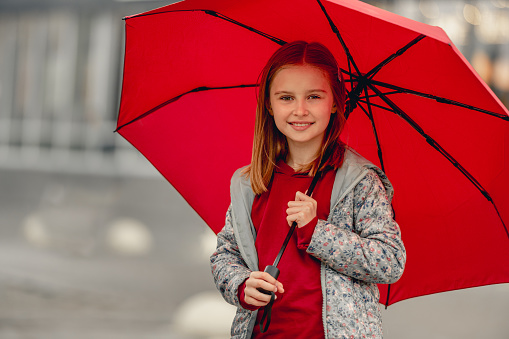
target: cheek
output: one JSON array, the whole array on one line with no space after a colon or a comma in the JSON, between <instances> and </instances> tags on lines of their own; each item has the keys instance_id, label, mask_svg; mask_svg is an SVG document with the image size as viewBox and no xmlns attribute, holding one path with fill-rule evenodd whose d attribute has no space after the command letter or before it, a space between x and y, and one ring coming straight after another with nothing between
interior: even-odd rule
<instances>
[{"instance_id":1,"label":"cheek","mask_svg":"<svg viewBox=\"0 0 509 339\"><path fill-rule=\"evenodd\" d=\"M331 117L333 113L332 112L333 109L332 104L327 103L321 108L320 113L321 111L321 116L326 119Z\"/></svg>"},{"instance_id":2,"label":"cheek","mask_svg":"<svg viewBox=\"0 0 509 339\"><path fill-rule=\"evenodd\" d=\"M276 107L273 112L273 117L275 125L278 131L284 134L285 129L286 131L287 123L287 115L276 108L278 107Z\"/></svg>"},{"instance_id":3,"label":"cheek","mask_svg":"<svg viewBox=\"0 0 509 339\"><path fill-rule=\"evenodd\" d=\"M273 116L274 118L275 124L278 129L281 130L281 128L286 124L286 120L281 114L277 114L281 112L278 112L277 109Z\"/></svg>"},{"instance_id":4,"label":"cheek","mask_svg":"<svg viewBox=\"0 0 509 339\"><path fill-rule=\"evenodd\" d=\"M281 103L276 102L272 104L271 105L271 109L272 107L271 113L276 123L279 121L283 121L287 119L288 115L288 108L284 106L286 105L281 105Z\"/></svg>"},{"instance_id":5,"label":"cheek","mask_svg":"<svg viewBox=\"0 0 509 339\"><path fill-rule=\"evenodd\" d=\"M325 129L326 129L332 117L331 114L328 114L328 115L324 117L324 123Z\"/></svg>"},{"instance_id":6,"label":"cheek","mask_svg":"<svg viewBox=\"0 0 509 339\"><path fill-rule=\"evenodd\" d=\"M330 110L327 107L327 110L324 110L321 117L321 128L326 129L331 119L332 121L333 117L333 116Z\"/></svg>"}]
</instances>

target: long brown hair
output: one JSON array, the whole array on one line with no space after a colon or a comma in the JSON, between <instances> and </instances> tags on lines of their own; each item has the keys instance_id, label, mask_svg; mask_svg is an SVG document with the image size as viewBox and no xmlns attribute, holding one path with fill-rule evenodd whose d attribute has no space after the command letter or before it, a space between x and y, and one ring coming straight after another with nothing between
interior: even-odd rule
<instances>
[{"instance_id":1,"label":"long brown hair","mask_svg":"<svg viewBox=\"0 0 509 339\"><path fill-rule=\"evenodd\" d=\"M342 75L339 71L337 63L333 55L323 44L315 42L309 43L303 41L294 41L284 45L273 54L263 69L260 76L260 83L257 101L257 107L251 164L242 172L250 178L252 190L256 194L260 194L266 191L273 175L276 162L279 158L285 159L288 154L288 146L286 138L277 128L273 117L270 113L271 108L270 101L270 87L279 70L286 65L309 65L319 68L327 74L337 110L336 114L332 114L323 139L321 148L313 161L300 170L312 176L326 168L338 169L342 164L344 152L344 146L339 137L345 123L344 110L346 93Z\"/></svg>"}]
</instances>

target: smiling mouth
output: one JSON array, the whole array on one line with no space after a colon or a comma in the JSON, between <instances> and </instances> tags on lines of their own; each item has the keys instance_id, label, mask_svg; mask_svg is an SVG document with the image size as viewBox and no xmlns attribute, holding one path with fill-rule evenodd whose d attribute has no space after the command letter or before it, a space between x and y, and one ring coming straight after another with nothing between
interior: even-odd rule
<instances>
[{"instance_id":1,"label":"smiling mouth","mask_svg":"<svg viewBox=\"0 0 509 339\"><path fill-rule=\"evenodd\" d=\"M308 126L314 124L310 122L308 123L294 123L290 122L289 124L297 127L303 127Z\"/></svg>"}]
</instances>

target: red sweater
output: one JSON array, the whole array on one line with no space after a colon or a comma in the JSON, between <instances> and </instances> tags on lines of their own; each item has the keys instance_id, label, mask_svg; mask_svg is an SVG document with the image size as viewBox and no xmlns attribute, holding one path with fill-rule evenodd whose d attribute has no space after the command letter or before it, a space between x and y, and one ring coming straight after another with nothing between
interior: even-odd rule
<instances>
[{"instance_id":1,"label":"red sweater","mask_svg":"<svg viewBox=\"0 0 509 339\"><path fill-rule=\"evenodd\" d=\"M278 266L281 272L278 279L284 285L285 293L277 295L278 299L273 303L271 325L266 333L260 333L258 324L263 313L262 308L258 314L257 324L254 329L252 338L317 338L324 337L324 332L322 318L322 295L320 277L320 262L306 252L318 219L327 220L330 207L330 199L335 175L334 171L328 171L318 182L312 197L317 201L317 217L305 226L295 230ZM279 161L272 181L267 192L255 197L252 209L251 215L257 234L255 245L257 250L260 270L273 263L289 230L286 211L288 202L295 200L296 191L306 192L312 180L307 174L297 173L283 161ZM239 298L243 307L252 310L258 309L244 302L245 283L239 287Z\"/></svg>"}]
</instances>

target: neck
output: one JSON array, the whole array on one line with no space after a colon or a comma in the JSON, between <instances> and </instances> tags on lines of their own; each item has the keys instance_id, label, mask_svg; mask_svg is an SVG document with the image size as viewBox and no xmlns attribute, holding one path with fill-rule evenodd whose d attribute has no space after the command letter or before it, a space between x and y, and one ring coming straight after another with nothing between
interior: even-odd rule
<instances>
[{"instance_id":1,"label":"neck","mask_svg":"<svg viewBox=\"0 0 509 339\"><path fill-rule=\"evenodd\" d=\"M317 145L313 145L305 144L305 145L290 143L288 143L289 150L286 162L289 166L296 170L297 170L307 165L316 159L321 142Z\"/></svg>"}]
</instances>

